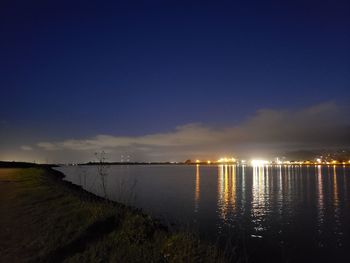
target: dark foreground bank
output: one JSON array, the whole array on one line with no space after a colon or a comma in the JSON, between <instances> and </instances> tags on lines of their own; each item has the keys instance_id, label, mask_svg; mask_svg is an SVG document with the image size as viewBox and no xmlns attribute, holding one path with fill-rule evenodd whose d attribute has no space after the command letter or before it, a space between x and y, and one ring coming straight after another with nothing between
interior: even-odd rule
<instances>
[{"instance_id":1,"label":"dark foreground bank","mask_svg":"<svg viewBox=\"0 0 350 263\"><path fill-rule=\"evenodd\" d=\"M189 233L181 232L172 232L155 220L137 210L99 198L87 192L76 186L62 180L62 174L47 167L30 167L26 168L0 168L0 262L144 262L225 262L223 255L216 247L204 243Z\"/></svg>"}]
</instances>

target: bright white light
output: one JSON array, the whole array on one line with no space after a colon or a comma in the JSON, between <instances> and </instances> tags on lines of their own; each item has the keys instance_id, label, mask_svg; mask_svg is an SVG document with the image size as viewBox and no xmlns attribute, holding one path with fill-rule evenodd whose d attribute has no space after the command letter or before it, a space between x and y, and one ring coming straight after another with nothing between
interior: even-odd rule
<instances>
[{"instance_id":1,"label":"bright white light","mask_svg":"<svg viewBox=\"0 0 350 263\"><path fill-rule=\"evenodd\" d=\"M251 163L251 165L256 166L260 166L264 165L269 164L269 161L265 160L252 160Z\"/></svg>"}]
</instances>

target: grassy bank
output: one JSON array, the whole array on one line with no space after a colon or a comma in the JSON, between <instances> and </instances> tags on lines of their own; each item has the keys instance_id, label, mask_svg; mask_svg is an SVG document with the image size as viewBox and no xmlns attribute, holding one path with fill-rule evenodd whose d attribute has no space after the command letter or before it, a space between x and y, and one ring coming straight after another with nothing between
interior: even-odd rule
<instances>
[{"instance_id":1,"label":"grassy bank","mask_svg":"<svg viewBox=\"0 0 350 263\"><path fill-rule=\"evenodd\" d=\"M169 231L154 219L137 211L119 204L108 202L89 193L76 186L62 180L62 175L48 168L9 168L0 168L0 262L147 262L224 262L223 257L214 246L204 244L190 234L182 232L173 233Z\"/></svg>"}]
</instances>

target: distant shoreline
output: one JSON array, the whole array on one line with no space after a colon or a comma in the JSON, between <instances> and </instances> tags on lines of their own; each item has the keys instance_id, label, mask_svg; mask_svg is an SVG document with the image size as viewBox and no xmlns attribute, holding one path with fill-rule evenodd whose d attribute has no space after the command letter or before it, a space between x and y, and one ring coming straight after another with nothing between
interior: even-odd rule
<instances>
[{"instance_id":1,"label":"distant shoreline","mask_svg":"<svg viewBox=\"0 0 350 263\"><path fill-rule=\"evenodd\" d=\"M209 166L226 165L234 165L241 166L252 167L255 165L248 164L225 163L211 163L209 164L204 162L202 163L182 163L160 162L153 162L149 163L145 162L132 162L128 163L114 162L109 163L107 162L101 163L97 162L96 163L92 163L70 164L65 164L63 165L70 166L76 166L97 165L187 165L191 166L196 165L205 165ZM346 166L350 165L349 161L348 163L325 164L318 164L314 163L304 164L298 164L294 163L286 164L268 164L260 165L261 166L289 166L287 165L296 166L319 166L317 165L326 166Z\"/></svg>"},{"instance_id":2,"label":"distant shoreline","mask_svg":"<svg viewBox=\"0 0 350 263\"><path fill-rule=\"evenodd\" d=\"M46 164L25 162L9 161L0 161L0 168L20 168L41 167L45 167L50 168L48 167L71 166L85 166L108 165L114 166L125 165L185 165L189 166L200 165L212 166L223 165L234 165L248 167L254 167L254 165L248 164L226 163L212 163L208 164L207 162L192 163L178 162L97 162L79 163L75 163L59 164L61 163L53 164ZM271 163L273 164L255 165L258 166L306 166L350 166L350 162L346 162L342 163L297 163L281 164Z\"/></svg>"}]
</instances>

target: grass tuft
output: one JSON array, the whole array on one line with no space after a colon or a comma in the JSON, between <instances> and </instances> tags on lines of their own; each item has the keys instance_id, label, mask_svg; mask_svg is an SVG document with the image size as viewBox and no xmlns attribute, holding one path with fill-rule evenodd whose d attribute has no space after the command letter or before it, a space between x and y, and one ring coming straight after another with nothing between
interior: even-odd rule
<instances>
[{"instance_id":1,"label":"grass tuft","mask_svg":"<svg viewBox=\"0 0 350 263\"><path fill-rule=\"evenodd\" d=\"M216 247L203 243L194 235L184 232L173 232L168 230L157 221L138 211L120 204L106 201L87 192L80 188L62 180L62 175L48 168L24 168L20 169L0 169L0 227L0 262L7 262L15 261L20 262L225 262L225 259Z\"/></svg>"}]
</instances>

